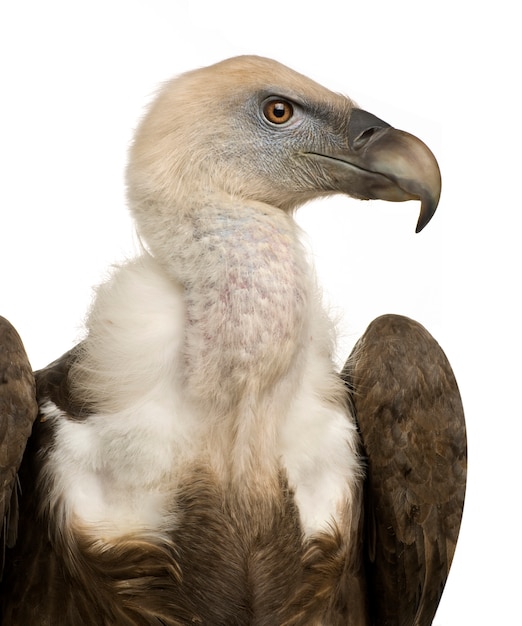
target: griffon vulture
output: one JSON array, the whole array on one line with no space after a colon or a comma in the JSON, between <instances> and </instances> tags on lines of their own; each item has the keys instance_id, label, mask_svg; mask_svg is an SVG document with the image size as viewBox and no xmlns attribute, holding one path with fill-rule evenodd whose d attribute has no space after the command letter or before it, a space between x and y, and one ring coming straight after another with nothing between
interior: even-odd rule
<instances>
[{"instance_id":1,"label":"griffon vulture","mask_svg":"<svg viewBox=\"0 0 522 626\"><path fill-rule=\"evenodd\" d=\"M332 330L293 216L294 208L314 198L341 192L360 199L421 200L418 232L431 220L440 196L440 173L434 156L421 141L358 108L352 101L271 60L246 55L187 73L164 85L140 124L131 149L127 177L129 206L144 244L142 255L116 269L110 279L98 288L82 343L36 375L37 418L29 365L14 329L2 321L1 455L4 558L1 607L3 625L254 625L259 626L428 625L433 619L454 553L464 498L466 442L462 408L452 370L438 345L420 325L402 316L383 316L371 324L339 377L332 362Z\"/></svg>"}]
</instances>

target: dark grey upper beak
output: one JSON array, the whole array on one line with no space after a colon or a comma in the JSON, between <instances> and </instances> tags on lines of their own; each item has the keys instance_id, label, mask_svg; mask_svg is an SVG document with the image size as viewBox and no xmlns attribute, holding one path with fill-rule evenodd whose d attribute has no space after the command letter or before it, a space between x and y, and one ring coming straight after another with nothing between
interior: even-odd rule
<instances>
[{"instance_id":1,"label":"dark grey upper beak","mask_svg":"<svg viewBox=\"0 0 522 626\"><path fill-rule=\"evenodd\" d=\"M353 109L348 123L348 150L321 155L338 162L329 164L329 168L336 181L336 185L339 190L361 199L381 199L391 201L420 200L421 206L416 232L420 232L434 215L440 197L441 187L441 179L439 167L433 154L423 142L411 134L395 129L372 114L360 109Z\"/></svg>"}]
</instances>

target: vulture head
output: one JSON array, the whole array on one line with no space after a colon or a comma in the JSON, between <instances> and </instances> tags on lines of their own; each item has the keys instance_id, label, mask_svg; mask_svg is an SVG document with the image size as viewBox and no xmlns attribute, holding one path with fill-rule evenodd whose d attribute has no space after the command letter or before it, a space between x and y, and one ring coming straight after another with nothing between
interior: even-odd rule
<instances>
[{"instance_id":1,"label":"vulture head","mask_svg":"<svg viewBox=\"0 0 522 626\"><path fill-rule=\"evenodd\" d=\"M435 212L441 189L440 173L434 156L424 143L412 135L396 129L373 115L360 109L347 97L332 92L304 76L272 60L255 56L241 56L184 74L167 83L159 93L137 131L131 151L127 177L130 206L141 234L153 249L158 233L204 205L222 198L229 207L245 202L269 205L287 212L314 198L336 193L344 193L356 198L398 201L417 199L421 202L417 233L427 224Z\"/></svg>"}]
</instances>

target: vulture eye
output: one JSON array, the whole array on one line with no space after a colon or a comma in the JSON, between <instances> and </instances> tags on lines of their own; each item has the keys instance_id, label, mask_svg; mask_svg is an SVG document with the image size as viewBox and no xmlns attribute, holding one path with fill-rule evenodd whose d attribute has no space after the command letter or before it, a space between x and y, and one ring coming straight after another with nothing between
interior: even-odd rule
<instances>
[{"instance_id":1,"label":"vulture eye","mask_svg":"<svg viewBox=\"0 0 522 626\"><path fill-rule=\"evenodd\" d=\"M280 99L273 99L266 102L263 107L263 114L266 120L272 124L281 125L286 123L293 117L294 111L293 105L288 101Z\"/></svg>"}]
</instances>

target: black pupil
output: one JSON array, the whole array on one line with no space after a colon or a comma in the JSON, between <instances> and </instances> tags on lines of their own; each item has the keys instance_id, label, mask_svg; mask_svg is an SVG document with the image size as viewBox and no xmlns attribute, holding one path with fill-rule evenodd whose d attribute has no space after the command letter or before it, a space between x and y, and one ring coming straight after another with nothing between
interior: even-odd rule
<instances>
[{"instance_id":1,"label":"black pupil","mask_svg":"<svg viewBox=\"0 0 522 626\"><path fill-rule=\"evenodd\" d=\"M273 112L276 117L280 118L284 116L286 108L284 104L282 103L276 103L274 106Z\"/></svg>"}]
</instances>

